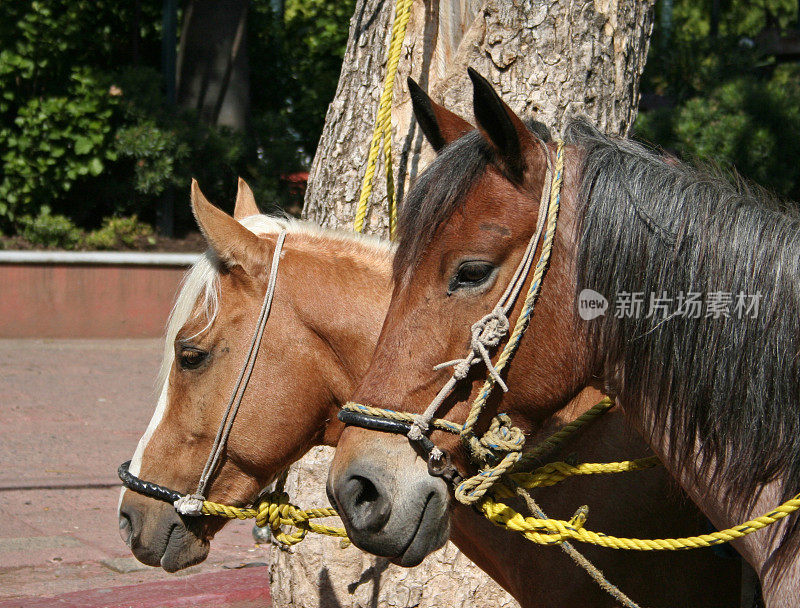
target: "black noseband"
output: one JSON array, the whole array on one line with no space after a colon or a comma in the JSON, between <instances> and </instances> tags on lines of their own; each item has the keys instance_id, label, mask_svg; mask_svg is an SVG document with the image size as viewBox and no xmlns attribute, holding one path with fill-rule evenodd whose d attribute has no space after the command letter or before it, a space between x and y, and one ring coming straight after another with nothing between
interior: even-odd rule
<instances>
[{"instance_id":1,"label":"black noseband","mask_svg":"<svg viewBox=\"0 0 800 608\"><path fill-rule=\"evenodd\" d=\"M135 492L173 505L182 495L180 493L154 483L145 481L135 476L129 472L129 467L132 461L126 461L118 467L118 475L121 480L124 487Z\"/></svg>"}]
</instances>

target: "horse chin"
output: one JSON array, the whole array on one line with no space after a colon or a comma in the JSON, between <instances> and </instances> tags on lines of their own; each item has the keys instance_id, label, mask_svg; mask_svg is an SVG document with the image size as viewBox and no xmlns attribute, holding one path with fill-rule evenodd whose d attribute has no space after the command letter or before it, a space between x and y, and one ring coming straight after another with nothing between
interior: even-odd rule
<instances>
[{"instance_id":1,"label":"horse chin","mask_svg":"<svg viewBox=\"0 0 800 608\"><path fill-rule=\"evenodd\" d=\"M150 566L161 567L168 572L175 572L197 564L203 561L207 558L210 548L209 540L199 537L178 522L167 528L164 533L158 535L158 539L152 539L150 543L144 544L133 542L130 546L132 552L138 561Z\"/></svg>"},{"instance_id":2,"label":"horse chin","mask_svg":"<svg viewBox=\"0 0 800 608\"><path fill-rule=\"evenodd\" d=\"M169 572L175 572L206 560L210 547L210 539L222 524L215 521L193 521L179 516L171 506L166 504L149 504L154 501L143 501L135 497L122 503L120 511L120 534L137 560L149 566L160 567Z\"/></svg>"}]
</instances>

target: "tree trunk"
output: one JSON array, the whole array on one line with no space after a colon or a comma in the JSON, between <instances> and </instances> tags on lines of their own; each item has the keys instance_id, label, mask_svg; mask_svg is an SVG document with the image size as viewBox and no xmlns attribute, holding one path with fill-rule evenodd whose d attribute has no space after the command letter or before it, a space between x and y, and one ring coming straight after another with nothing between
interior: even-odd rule
<instances>
[{"instance_id":1,"label":"tree trunk","mask_svg":"<svg viewBox=\"0 0 800 608\"><path fill-rule=\"evenodd\" d=\"M450 543L426 558L419 567L408 569L393 565L386 560L363 552L352 546L343 549L338 539L309 534L304 541L287 551L272 547L270 554L270 582L273 608L376 608L381 607L404 608L438 608L467 606L501 608L517 608L518 604L491 579L473 564ZM326 505L325 481L334 450L317 447L291 468L285 488L292 499L301 506Z\"/></svg>"},{"instance_id":2,"label":"tree trunk","mask_svg":"<svg viewBox=\"0 0 800 608\"><path fill-rule=\"evenodd\" d=\"M392 111L394 172L399 204L410 183L434 156L411 116L411 105L405 81L409 74L436 100L472 121L472 88L465 70L469 65L487 77L515 111L537 117L559 135L569 117L583 115L607 133L626 135L635 119L639 97L639 80L646 60L654 0L586 0L577 3L560 0L415 0L396 78ZM334 540L309 537L289 554L273 551L272 576L273 603L276 608L404 606L515 605L511 598L449 544L415 569L402 569L349 548L342 551ZM384 70L394 4L380 0L359 0L350 25L350 36L336 95L328 110L324 131L311 169L304 211L304 217L330 227L351 228L363 176ZM294 468L287 487L302 506L325 502L324 487L330 455L320 448ZM386 235L388 228L383 159L379 160L366 231Z\"/></svg>"},{"instance_id":3,"label":"tree trunk","mask_svg":"<svg viewBox=\"0 0 800 608\"><path fill-rule=\"evenodd\" d=\"M246 20L249 0L191 0L186 3L178 59L177 104L182 108L196 110L206 123L242 130L246 127L249 113L249 69L246 48Z\"/></svg>"}]
</instances>

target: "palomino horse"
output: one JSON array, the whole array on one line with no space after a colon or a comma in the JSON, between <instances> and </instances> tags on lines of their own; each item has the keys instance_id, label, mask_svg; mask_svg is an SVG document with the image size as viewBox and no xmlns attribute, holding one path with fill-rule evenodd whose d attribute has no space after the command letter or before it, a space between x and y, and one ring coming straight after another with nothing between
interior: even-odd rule
<instances>
[{"instance_id":1,"label":"palomino horse","mask_svg":"<svg viewBox=\"0 0 800 608\"><path fill-rule=\"evenodd\" d=\"M336 445L343 426L335 416L367 368L390 299L392 251L385 243L259 215L247 186L241 182L235 212L236 221L209 204L193 186L193 210L211 248L187 276L169 322L162 371L163 387L155 414L134 455L130 471L144 479L187 493L195 488L256 322L277 232L287 230L274 300L253 372L221 463L210 483L209 500L240 506L251 503L275 476L315 444ZM556 549L541 549L519 537L510 537L469 508L460 505L453 509L452 541L526 607L563 606L614 606L615 602ZM597 550L590 557L626 591L639 593L653 606L735 606L738 589L738 567L735 560L724 560L707 551L690 555L688 564L669 555L632 556ZM119 510L122 535L139 561L173 571L204 560L209 550L209 541L227 519L179 516L170 505L125 490ZM678 495L662 471L650 470L637 474L647 490L640 495L625 495L623 485L613 478L591 486L580 480L556 487L543 503L546 508L561 509L574 504L587 491L603 506L594 515L611 528L621 530L629 524L643 533L698 528L699 513ZM641 454L647 449L623 428L620 416L613 413L563 448L584 458ZM542 435L591 406L600 394L590 388L562 412L534 426ZM406 563L418 562L430 548L426 546ZM658 525L638 519L638 513L649 513ZM395 464L413 469L416 457ZM616 496L614 506L602 497Z\"/></svg>"},{"instance_id":2,"label":"palomino horse","mask_svg":"<svg viewBox=\"0 0 800 608\"><path fill-rule=\"evenodd\" d=\"M504 411L524 430L560 409L585 386L593 384L616 398L630 421L719 530L769 512L800 489L800 338L797 322L800 305L799 213L768 200L765 194L663 159L633 142L605 137L584 123L575 121L568 130L560 210L550 261L527 333L503 377L510 391L488 400L486 416ZM410 191L400 216L393 296L373 359L352 400L358 404L422 414L450 375L436 364L464 357L471 324L495 310L543 216L541 202L553 183L545 177L549 166L557 166L558 143L541 141L508 107L483 78L471 71L478 130L416 91L416 116L439 154ZM341 436L328 485L355 545L381 555L398 555L419 536L444 538L448 524L446 483L436 484L428 497L414 494L414 473L396 465L414 451L407 439L349 426ZM758 573L768 607L800 607L800 559L797 553L796 515L732 543ZM445 401L438 414L461 424L479 387L461 381L461 392ZM353 475L370 488L373 503L392 514L370 529L368 504L353 508ZM452 454L461 471L469 470L457 437L435 430L433 443ZM512 328L522 308L521 296L509 315ZM608 532L590 513L586 527ZM587 298L595 303L595 311L577 308Z\"/></svg>"}]
</instances>

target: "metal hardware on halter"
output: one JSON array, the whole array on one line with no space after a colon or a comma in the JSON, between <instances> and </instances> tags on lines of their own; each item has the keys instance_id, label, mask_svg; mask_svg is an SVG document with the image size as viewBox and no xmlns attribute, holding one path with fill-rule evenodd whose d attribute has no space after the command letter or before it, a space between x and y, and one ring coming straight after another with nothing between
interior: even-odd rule
<instances>
[{"instance_id":1,"label":"metal hardware on halter","mask_svg":"<svg viewBox=\"0 0 800 608\"><path fill-rule=\"evenodd\" d=\"M407 436L413 423L390 419L350 410L340 410L337 418L348 426L356 426L367 429ZM449 453L439 450L428 436L424 435L419 439L411 441L426 454L428 472L433 476L441 477L450 482L457 483L460 478L457 470L453 465Z\"/></svg>"}]
</instances>

